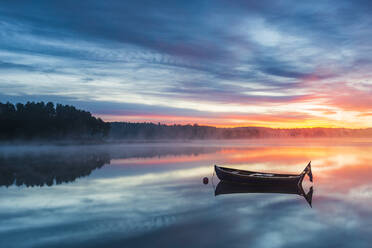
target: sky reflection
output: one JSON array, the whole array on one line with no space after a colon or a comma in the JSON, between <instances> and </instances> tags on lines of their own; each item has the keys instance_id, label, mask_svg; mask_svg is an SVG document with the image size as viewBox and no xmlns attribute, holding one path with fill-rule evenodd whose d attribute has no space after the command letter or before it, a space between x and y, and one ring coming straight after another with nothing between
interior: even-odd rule
<instances>
[{"instance_id":1,"label":"sky reflection","mask_svg":"<svg viewBox=\"0 0 372 248\"><path fill-rule=\"evenodd\" d=\"M80 177L73 181L48 187L0 186L0 247L154 247L299 247L366 247L372 240L369 234L371 230L372 213L369 207L372 203L371 162L372 142L354 140L342 145L331 145L325 142L300 142L296 144L262 144L226 143L218 145L199 144L157 144L135 145L135 149L126 144L109 147L89 147L90 152L105 151L110 160L99 168L92 170L90 176ZM211 177L213 163L255 170L301 172L309 160L313 160L314 188L313 209L309 208L302 196L278 194L232 194L215 197L212 184L203 185L201 180L204 176ZM59 149L61 155L70 149L76 151L87 151L87 147L60 147L49 150ZM14 159L15 153L9 147L0 151L1 156ZM60 156L43 148L34 154L52 154L57 160ZM18 148L17 156L22 157L32 148ZM214 184L218 183L218 179L214 177Z\"/></svg>"}]
</instances>

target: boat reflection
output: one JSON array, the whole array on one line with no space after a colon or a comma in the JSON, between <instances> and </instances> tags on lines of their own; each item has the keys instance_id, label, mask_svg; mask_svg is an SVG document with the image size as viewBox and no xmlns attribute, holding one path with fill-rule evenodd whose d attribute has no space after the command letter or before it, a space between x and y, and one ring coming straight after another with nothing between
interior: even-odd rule
<instances>
[{"instance_id":1,"label":"boat reflection","mask_svg":"<svg viewBox=\"0 0 372 248\"><path fill-rule=\"evenodd\" d=\"M310 187L309 191L305 194L302 184L290 183L245 183L236 183L224 181L220 181L215 189L215 196L227 194L248 193L266 193L289 194L293 194L303 196L311 208L312 206L313 186Z\"/></svg>"}]
</instances>

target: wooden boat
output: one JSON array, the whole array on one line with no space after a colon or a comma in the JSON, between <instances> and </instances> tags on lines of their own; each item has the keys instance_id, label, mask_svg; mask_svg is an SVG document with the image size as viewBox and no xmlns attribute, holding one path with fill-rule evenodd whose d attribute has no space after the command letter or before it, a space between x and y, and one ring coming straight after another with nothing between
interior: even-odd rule
<instances>
[{"instance_id":1,"label":"wooden boat","mask_svg":"<svg viewBox=\"0 0 372 248\"><path fill-rule=\"evenodd\" d=\"M313 187L311 186L308 192L306 194L301 184L291 182L277 183L266 182L256 183L236 183L225 181L220 181L217 186L215 190L215 196L228 194L255 193L270 193L289 194L293 194L303 196L309 205L312 206Z\"/></svg>"},{"instance_id":2,"label":"wooden boat","mask_svg":"<svg viewBox=\"0 0 372 248\"><path fill-rule=\"evenodd\" d=\"M215 164L215 171L217 176L221 181L225 181L239 183L247 183L251 184L262 183L281 184L286 183L292 184L297 184L297 185L301 184L305 175L308 175L311 182L313 181L313 178L311 170L311 160L301 174L284 174L266 173L250 171L234 169L232 168L220 167Z\"/></svg>"}]
</instances>

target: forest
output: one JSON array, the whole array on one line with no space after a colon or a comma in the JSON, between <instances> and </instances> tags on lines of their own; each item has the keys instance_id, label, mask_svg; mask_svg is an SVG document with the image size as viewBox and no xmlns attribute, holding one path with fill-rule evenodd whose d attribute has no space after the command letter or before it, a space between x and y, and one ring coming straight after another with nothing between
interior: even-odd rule
<instances>
[{"instance_id":1,"label":"forest","mask_svg":"<svg viewBox=\"0 0 372 248\"><path fill-rule=\"evenodd\" d=\"M51 102L46 103L42 102L27 102L26 104L18 103L14 105L8 102L4 103L0 103L0 140L11 140L18 139L23 140L46 139L102 139L108 135L110 128L110 124L106 123L102 120L93 116L89 112L77 109L74 106L58 104L55 105Z\"/></svg>"},{"instance_id":2,"label":"forest","mask_svg":"<svg viewBox=\"0 0 372 248\"><path fill-rule=\"evenodd\" d=\"M146 140L151 139L182 139L186 140L193 139L240 139L263 138L305 138L340 137L372 137L372 129L356 129L334 128L308 128L286 129L278 129L259 127L247 127L225 128L218 128L210 126L200 126L196 124L192 125L169 125L149 123L112 122L109 136L113 139L142 139Z\"/></svg>"},{"instance_id":3,"label":"forest","mask_svg":"<svg viewBox=\"0 0 372 248\"><path fill-rule=\"evenodd\" d=\"M85 140L103 140L107 141L130 140L181 140L204 139L239 139L262 138L299 138L326 137L372 137L372 129L316 128L278 129L259 127L218 128L210 126L202 126L197 124L189 125L168 125L157 123L105 122L99 118L94 117L90 112L78 109L73 106L52 103L36 102L18 103L14 105L11 103L0 103L0 141L19 140L76 140L80 141Z\"/></svg>"}]
</instances>

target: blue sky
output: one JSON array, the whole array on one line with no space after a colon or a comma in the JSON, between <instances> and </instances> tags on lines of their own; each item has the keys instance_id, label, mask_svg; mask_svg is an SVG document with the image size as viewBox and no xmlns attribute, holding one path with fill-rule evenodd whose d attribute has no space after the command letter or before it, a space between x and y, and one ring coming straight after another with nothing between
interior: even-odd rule
<instances>
[{"instance_id":1,"label":"blue sky","mask_svg":"<svg viewBox=\"0 0 372 248\"><path fill-rule=\"evenodd\" d=\"M372 102L370 98L372 91L372 42L372 4L368 1L166 1L14 1L2 1L0 11L0 101L22 102L43 100L75 105L90 111L106 120L149 121L168 123L196 123L221 126L309 127L316 126L372 127Z\"/></svg>"}]
</instances>

